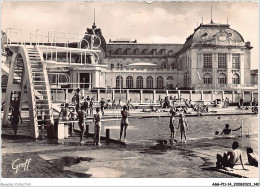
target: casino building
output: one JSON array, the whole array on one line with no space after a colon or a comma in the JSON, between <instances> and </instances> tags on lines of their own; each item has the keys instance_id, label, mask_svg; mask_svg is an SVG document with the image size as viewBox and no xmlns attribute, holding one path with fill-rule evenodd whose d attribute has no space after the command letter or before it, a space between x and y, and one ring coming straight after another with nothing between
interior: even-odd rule
<instances>
[{"instance_id":1,"label":"casino building","mask_svg":"<svg viewBox=\"0 0 260 187\"><path fill-rule=\"evenodd\" d=\"M250 67L251 63L250 56L250 51L252 47L249 42L245 42L240 33L233 29L227 24L217 24L212 22L208 24L200 24L186 40L185 44L157 44L139 43L135 40L133 41L124 39L113 41L109 40L109 43L100 46L102 53L99 63L106 65L105 67L101 68L98 87L105 88L120 88L164 89L184 88L199 89L240 89L253 87L250 78L251 74ZM104 43L105 40L100 29L99 36Z\"/></svg>"},{"instance_id":2,"label":"casino building","mask_svg":"<svg viewBox=\"0 0 260 187\"><path fill-rule=\"evenodd\" d=\"M245 42L243 38L239 32L233 29L227 24L217 24L212 21L208 24L200 24L186 40L185 44L138 43L137 40L123 39L111 40L107 43L105 38L102 33L101 29L96 27L95 22L91 28L87 29L86 34L91 34L95 33L98 37L96 43L99 43L98 48L98 59L92 66L80 67L71 67L65 68L53 67L49 68L49 78L52 88L75 88L80 87L88 90L98 88L137 89L165 89L169 90L174 89L192 89L209 90L218 89L223 90L246 89L257 89L251 83L251 72L250 68L251 64L250 53L252 47L249 42ZM92 39L89 35L85 35L80 45L81 48L87 48ZM93 56L86 56L88 64L93 64ZM77 62L80 58L72 55L72 61ZM6 75L2 75L2 87L6 79ZM57 61L64 59L67 56L63 55L58 57ZM75 43L69 45L77 47ZM46 57L46 61L50 57Z\"/></svg>"}]
</instances>

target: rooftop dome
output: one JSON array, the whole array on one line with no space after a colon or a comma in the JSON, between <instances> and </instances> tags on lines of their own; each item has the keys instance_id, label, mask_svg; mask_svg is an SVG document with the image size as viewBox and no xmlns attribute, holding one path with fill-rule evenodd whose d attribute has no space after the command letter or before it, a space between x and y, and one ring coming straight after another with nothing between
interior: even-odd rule
<instances>
[{"instance_id":1,"label":"rooftop dome","mask_svg":"<svg viewBox=\"0 0 260 187\"><path fill-rule=\"evenodd\" d=\"M197 28L195 29L193 34L186 39L185 45L207 44L220 45L232 45L241 46L245 45L243 37L235 30L230 28L228 24L222 24L210 23L208 24L202 24Z\"/></svg>"}]
</instances>

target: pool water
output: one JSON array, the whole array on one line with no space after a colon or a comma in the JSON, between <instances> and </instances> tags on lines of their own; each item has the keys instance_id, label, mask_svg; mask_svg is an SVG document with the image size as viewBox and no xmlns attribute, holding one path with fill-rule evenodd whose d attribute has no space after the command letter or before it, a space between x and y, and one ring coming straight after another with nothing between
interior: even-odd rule
<instances>
[{"instance_id":1,"label":"pool water","mask_svg":"<svg viewBox=\"0 0 260 187\"><path fill-rule=\"evenodd\" d=\"M236 129L240 127L243 120L243 136L250 135L250 137L258 137L258 115L226 115L224 116L214 116L192 117L186 117L187 122L188 126L187 134L188 140L193 140L205 138L212 138L217 137L214 132L219 130L220 134L227 123L230 125L230 129ZM129 125L127 131L127 141L139 143L144 142L151 142L160 139L170 139L170 132L169 125L170 117L163 117L157 118L129 118ZM114 139L119 139L120 123L120 119L113 121L106 121L102 122L102 135L105 135L105 129L110 128L110 137ZM237 137L241 134L241 130L233 131L231 135ZM180 141L180 129L177 129L176 135L176 139ZM90 126L90 132L93 132L93 122ZM175 117L176 121L179 122L179 117Z\"/></svg>"}]
</instances>

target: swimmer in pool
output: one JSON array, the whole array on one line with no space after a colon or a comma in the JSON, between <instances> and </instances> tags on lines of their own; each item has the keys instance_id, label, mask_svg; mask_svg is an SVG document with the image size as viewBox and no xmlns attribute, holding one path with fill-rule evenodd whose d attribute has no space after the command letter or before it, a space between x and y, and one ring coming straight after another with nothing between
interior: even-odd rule
<instances>
[{"instance_id":1,"label":"swimmer in pool","mask_svg":"<svg viewBox=\"0 0 260 187\"><path fill-rule=\"evenodd\" d=\"M221 135L223 134L227 135L231 133L231 129L229 129L229 124L226 124L225 127L222 132Z\"/></svg>"}]
</instances>

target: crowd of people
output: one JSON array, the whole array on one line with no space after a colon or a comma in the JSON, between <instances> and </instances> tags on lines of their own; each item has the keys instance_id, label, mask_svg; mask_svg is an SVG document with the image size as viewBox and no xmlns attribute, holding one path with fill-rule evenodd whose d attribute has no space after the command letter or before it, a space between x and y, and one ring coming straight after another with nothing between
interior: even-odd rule
<instances>
[{"instance_id":1,"label":"crowd of people","mask_svg":"<svg viewBox=\"0 0 260 187\"><path fill-rule=\"evenodd\" d=\"M84 143L83 138L84 137L86 121L87 117L91 117L93 118L94 126L94 144L100 146L101 122L102 116L106 115L105 114L105 108L108 108L108 101L103 98L99 101L99 106L94 107L96 108L96 112L97 113L93 114L94 106L94 102L95 98L94 97L90 98L88 95L85 99L81 94L79 87L72 98L72 99L71 103L67 103L62 107L57 120L56 121L57 125L61 119L64 122L68 121L69 129L69 135L72 135L73 129L74 131L73 121L78 122L78 123L80 130L80 143ZM130 99L122 108L121 115L122 116L120 128L120 141L121 141L123 130L124 132L124 143L126 140L126 132L128 124L128 117L129 113L127 112L131 109L135 109L134 108ZM120 99L118 104L113 100L111 108L116 109L119 107L121 108L121 104Z\"/></svg>"}]
</instances>

